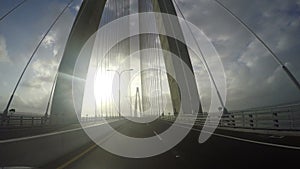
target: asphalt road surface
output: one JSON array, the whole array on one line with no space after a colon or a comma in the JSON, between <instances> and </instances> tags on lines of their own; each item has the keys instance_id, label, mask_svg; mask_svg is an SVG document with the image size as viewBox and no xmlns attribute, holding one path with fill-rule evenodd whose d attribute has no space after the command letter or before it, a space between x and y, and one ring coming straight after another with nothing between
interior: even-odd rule
<instances>
[{"instance_id":1,"label":"asphalt road surface","mask_svg":"<svg viewBox=\"0 0 300 169\"><path fill-rule=\"evenodd\" d=\"M194 128L179 144L170 150L160 155L153 157L140 159L126 158L112 154L106 151L92 143L58 160L44 166L46 168L58 168L81 169L200 169L231 168L229 169L240 168L242 169L247 168L271 168L296 169L300 168L300 164L299 160L300 154L300 141L299 137L280 137L268 135L253 134L219 130L205 143L199 145L198 140L200 129ZM121 127L117 128L118 131L129 136L140 138L154 136L167 129L171 124L168 122L159 120L148 124L139 124L126 121ZM176 127L181 128L187 127L183 125L177 125ZM104 141L110 141L108 138Z\"/></svg>"}]
</instances>

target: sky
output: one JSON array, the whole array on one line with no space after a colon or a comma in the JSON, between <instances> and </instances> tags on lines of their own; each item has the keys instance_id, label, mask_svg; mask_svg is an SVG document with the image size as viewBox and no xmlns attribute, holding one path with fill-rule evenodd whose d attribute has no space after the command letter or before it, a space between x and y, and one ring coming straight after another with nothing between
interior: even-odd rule
<instances>
[{"instance_id":1,"label":"sky","mask_svg":"<svg viewBox=\"0 0 300 169\"><path fill-rule=\"evenodd\" d=\"M9 97L20 75L33 51L46 31L62 9L66 6L67 0L30 0L19 8L0 23L0 89L0 110L4 109L7 103ZM22 81L20 86L17 91L13 101L11 107L23 112L29 112L40 113L44 112L48 101L49 95L59 61L63 52L64 47L73 22L80 5L81 1L75 1L65 12L47 36L38 51L34 57L32 62L28 68ZM19 0L0 0L0 14L1 16L14 6L20 2Z\"/></svg>"},{"instance_id":2,"label":"sky","mask_svg":"<svg viewBox=\"0 0 300 169\"><path fill-rule=\"evenodd\" d=\"M215 47L221 58L225 71L227 86L227 98L226 105L229 110L300 102L299 92L289 80L280 67L265 48L231 16L212 0L177 0L180 8L188 21L197 26L210 40ZM0 111L4 109L21 72L40 39L56 17L69 1L67 0L29 0L0 23ZM246 23L264 40L296 77L300 81L300 47L300 0L254 0L250 1L244 0L220 0ZM62 16L42 44L27 71L15 95L11 108L24 112L43 114L46 107L57 67L62 55L66 41L77 12L82 0L75 0ZM0 17L10 9L22 0L0 0ZM209 106L209 100L210 90L198 83L204 108Z\"/></svg>"},{"instance_id":3,"label":"sky","mask_svg":"<svg viewBox=\"0 0 300 169\"><path fill-rule=\"evenodd\" d=\"M299 102L300 97L299 93L278 65L272 58L269 52L231 16L224 10L210 0L203 0L199 1L189 0L177 0L178 3L187 19L194 24L208 36L218 52L222 60L224 66L227 82L227 106L231 109L236 109L256 107L293 102ZM267 0L263 1L257 0L252 1L240 0L222 0L221 2L229 8L257 33L264 41L278 56L291 71L299 81L300 75L299 62L300 64L299 52L300 40L299 42L300 20L300 0L289 0L285 1L275 0Z\"/></svg>"}]
</instances>

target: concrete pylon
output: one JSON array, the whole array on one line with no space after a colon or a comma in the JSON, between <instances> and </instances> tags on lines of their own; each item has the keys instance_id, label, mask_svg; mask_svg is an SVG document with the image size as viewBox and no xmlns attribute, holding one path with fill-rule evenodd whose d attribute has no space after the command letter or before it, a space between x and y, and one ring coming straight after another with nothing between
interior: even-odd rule
<instances>
[{"instance_id":1,"label":"concrete pylon","mask_svg":"<svg viewBox=\"0 0 300 169\"><path fill-rule=\"evenodd\" d=\"M107 0L84 0L76 18L66 45L62 60L60 64L55 88L53 96L50 119L53 124L67 124L78 123L76 111L78 109L78 116L81 116L81 111L85 85L85 80L87 75L90 58L91 56L87 54L86 62L81 64L82 68L80 74L76 74L76 78L73 74L80 51L86 42L98 29L106 1ZM189 66L190 70L193 70L188 51L186 45L174 39L160 35L160 39L163 49L169 51L178 56ZM168 79L171 92L172 103L174 108L174 112L179 112L180 107L178 105L182 102L181 97L182 93L178 89L177 80L185 80L180 77L168 77ZM154 12L159 12L171 14L177 16L175 8L171 0L150 0L153 6ZM172 59L168 60L165 56L165 60L167 71L171 72L175 72L175 74L181 74L185 70L174 68ZM73 98L72 85L74 77L76 79L80 79L77 86L76 91L76 109L75 111L75 106ZM195 80L189 80L185 88L190 88L191 86L195 86L196 82ZM164 27L164 23L168 21L157 20L158 27ZM181 30L179 22L171 23L174 28ZM199 98L197 89L193 88L196 91L191 91L187 94L197 94L197 98ZM201 105L200 106L199 112L202 112ZM93 52L91 48L89 52Z\"/></svg>"},{"instance_id":2,"label":"concrete pylon","mask_svg":"<svg viewBox=\"0 0 300 169\"><path fill-rule=\"evenodd\" d=\"M53 99L50 118L52 124L67 124L78 123L77 114L76 116L75 106L73 102L72 84L73 78L79 79L83 79L78 86L76 96L79 103L77 108L81 110L85 84L84 80L85 80L87 75L89 63L90 58L87 58L87 62L83 66L87 68L82 70L75 78L73 74L75 67L76 62L82 48L86 42L98 29L101 18L106 1L107 0L84 0L78 13L73 26L66 45L62 60L60 64ZM81 113L80 111L77 113Z\"/></svg>"},{"instance_id":3,"label":"concrete pylon","mask_svg":"<svg viewBox=\"0 0 300 169\"><path fill-rule=\"evenodd\" d=\"M171 56L167 57L168 53L164 53L164 58L166 66L167 72L169 72L168 77L168 81L171 95L172 103L175 115L180 111L180 105L184 105L187 107L182 107L183 113L190 112L196 115L199 113L202 114L202 108L198 91L195 77L188 77L190 78L179 76L180 75L184 75L186 71L192 71L194 75L194 73L190 57L187 46L182 42L171 37L160 35L161 46L163 50L170 51L173 55L178 57L188 66L189 70L186 70L182 67L177 67L175 68L173 63L175 63ZM176 31L176 37L180 36L180 39L185 39L178 19L172 19L173 23L165 17L161 18L156 18L156 24L158 29L162 30L168 34L173 35ZM172 0L152 0L153 8L153 12L163 13L172 15L177 16L176 10ZM193 103L189 100L182 100L184 94L185 98L196 99L199 100L193 100L193 102L199 102L199 107L194 107L194 105L190 105L188 104ZM177 81L185 81L184 85L181 86L181 90L189 92L187 93L181 93ZM175 77L171 77L170 74L175 74ZM166 23L169 26L166 29ZM194 111L198 109L198 113Z\"/></svg>"},{"instance_id":4,"label":"concrete pylon","mask_svg":"<svg viewBox=\"0 0 300 169\"><path fill-rule=\"evenodd\" d=\"M142 110L141 101L139 89L137 86L136 91L135 102L134 117L141 117L142 115ZM138 113L139 111L139 115Z\"/></svg>"}]
</instances>

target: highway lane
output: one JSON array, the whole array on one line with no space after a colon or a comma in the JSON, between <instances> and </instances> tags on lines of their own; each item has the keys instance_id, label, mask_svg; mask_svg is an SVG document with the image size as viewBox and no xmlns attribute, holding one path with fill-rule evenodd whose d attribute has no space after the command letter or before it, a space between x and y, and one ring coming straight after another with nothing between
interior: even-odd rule
<instances>
[{"instance_id":1,"label":"highway lane","mask_svg":"<svg viewBox=\"0 0 300 169\"><path fill-rule=\"evenodd\" d=\"M23 126L25 127L15 126L3 127L3 125L0 129L0 144L1 142L1 141L6 140L18 138L27 137L45 134L56 132L61 132L76 129L81 129L82 127L92 125L96 123L99 123L99 121L95 122L91 122L79 124L60 125L56 125L52 126L53 125L37 126ZM109 122L115 121L117 119L105 119Z\"/></svg>"},{"instance_id":2,"label":"highway lane","mask_svg":"<svg viewBox=\"0 0 300 169\"><path fill-rule=\"evenodd\" d=\"M167 152L163 154L153 157L141 159L133 159L121 157L110 153L97 146L92 145L87 148L76 155L66 160L62 163L58 165L64 168L76 169L80 169L84 168L91 169L97 168L102 169L158 169L162 168L183 169L194 169L227 168L284 168L299 168L298 158L300 157L300 150L296 150L292 148L285 148L261 144L258 143L272 141L276 145L277 140L281 144L281 138L273 138L267 135L249 134L234 132L222 133L219 135L213 135L205 144L198 144L199 129L194 128L185 139L176 146ZM129 136L140 137L145 137L154 136L168 128L171 124L161 121L155 121L157 122L146 124L136 124L128 122L117 130L118 131ZM299 137L293 138L284 138L288 141L293 140L295 144ZM222 137L225 136L231 133L230 137ZM241 138L245 140L232 139L234 138ZM104 141L110 142L109 138ZM222 131L217 130L217 134ZM255 141L253 142L246 141L249 140ZM184 125L180 126L179 127L185 127Z\"/></svg>"},{"instance_id":3,"label":"highway lane","mask_svg":"<svg viewBox=\"0 0 300 169\"><path fill-rule=\"evenodd\" d=\"M103 121L98 121L100 122L87 123L82 126L78 125L73 125L64 127L60 129L46 133L44 133L45 131L41 128L38 135L34 134L30 134L30 129L11 130L12 134L9 136L16 136L15 132L20 132L29 133L29 136L15 138L15 137L3 140L0 140L0 167L14 166L18 166L39 167L49 163L57 159L65 156L71 152L75 151L79 149L85 145L90 144L91 140L90 139L83 130L84 127L87 130L99 130L99 137L104 137L111 132L104 130L103 125L107 122ZM116 126L121 125L122 121L114 120L109 120L110 124Z\"/></svg>"}]
</instances>

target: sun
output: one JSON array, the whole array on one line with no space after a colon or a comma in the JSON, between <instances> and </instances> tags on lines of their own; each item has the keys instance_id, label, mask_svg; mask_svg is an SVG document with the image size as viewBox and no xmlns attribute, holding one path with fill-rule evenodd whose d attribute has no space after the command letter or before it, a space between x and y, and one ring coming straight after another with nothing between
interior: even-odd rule
<instances>
[{"instance_id":1,"label":"sun","mask_svg":"<svg viewBox=\"0 0 300 169\"><path fill-rule=\"evenodd\" d=\"M94 95L97 103L101 102L106 101L110 98L112 97L112 90L113 80L113 76L111 72L104 72L100 70L98 70L97 72L96 70L94 81Z\"/></svg>"}]
</instances>

